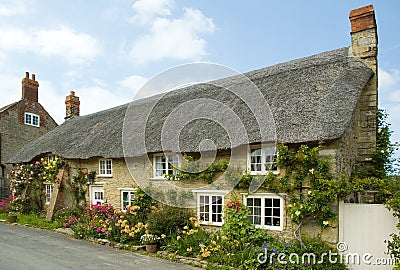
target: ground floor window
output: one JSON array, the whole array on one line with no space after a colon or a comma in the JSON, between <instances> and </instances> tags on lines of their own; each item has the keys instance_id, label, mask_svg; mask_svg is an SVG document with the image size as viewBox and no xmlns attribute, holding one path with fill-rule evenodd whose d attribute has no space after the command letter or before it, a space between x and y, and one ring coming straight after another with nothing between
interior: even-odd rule
<instances>
[{"instance_id":1,"label":"ground floor window","mask_svg":"<svg viewBox=\"0 0 400 270\"><path fill-rule=\"evenodd\" d=\"M135 190L133 189L121 189L121 209L122 211L126 211L128 208L134 204L134 196Z\"/></svg>"},{"instance_id":2,"label":"ground floor window","mask_svg":"<svg viewBox=\"0 0 400 270\"><path fill-rule=\"evenodd\" d=\"M197 206L198 218L201 224L208 224L220 226L223 224L223 212L224 198L224 194L213 193L209 194L203 193L197 193Z\"/></svg>"},{"instance_id":3,"label":"ground floor window","mask_svg":"<svg viewBox=\"0 0 400 270\"><path fill-rule=\"evenodd\" d=\"M267 195L249 195L244 197L244 203L246 204L250 211L248 218L252 224L259 228L264 228L274 230L283 230L283 205L284 201L280 196L276 195L269 194Z\"/></svg>"},{"instance_id":4,"label":"ground floor window","mask_svg":"<svg viewBox=\"0 0 400 270\"><path fill-rule=\"evenodd\" d=\"M50 203L52 194L53 192L53 185L51 184L45 184L45 203L48 204Z\"/></svg>"}]
</instances>

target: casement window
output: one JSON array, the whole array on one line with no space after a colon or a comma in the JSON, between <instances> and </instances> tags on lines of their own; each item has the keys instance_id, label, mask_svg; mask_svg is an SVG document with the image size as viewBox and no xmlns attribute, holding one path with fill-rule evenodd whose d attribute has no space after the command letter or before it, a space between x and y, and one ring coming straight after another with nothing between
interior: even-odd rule
<instances>
[{"instance_id":1,"label":"casement window","mask_svg":"<svg viewBox=\"0 0 400 270\"><path fill-rule=\"evenodd\" d=\"M223 222L223 217L224 195L226 193L219 193L214 192L210 193L197 193L197 207L198 219L201 224L210 225L222 226Z\"/></svg>"},{"instance_id":2,"label":"casement window","mask_svg":"<svg viewBox=\"0 0 400 270\"><path fill-rule=\"evenodd\" d=\"M45 202L46 204L50 204L51 198L53 191L53 185L51 184L47 184L46 182L45 187Z\"/></svg>"},{"instance_id":3,"label":"casement window","mask_svg":"<svg viewBox=\"0 0 400 270\"><path fill-rule=\"evenodd\" d=\"M258 174L265 175L271 172L278 174L279 172L276 162L277 154L275 146L270 146L261 148L261 146L251 146L249 154L249 170L251 174Z\"/></svg>"},{"instance_id":4,"label":"casement window","mask_svg":"<svg viewBox=\"0 0 400 270\"><path fill-rule=\"evenodd\" d=\"M173 167L179 167L178 156L174 155L164 156L166 155L155 155L153 161L154 174L154 178L165 178L165 175L170 174L178 175L178 171L173 169L175 168Z\"/></svg>"},{"instance_id":5,"label":"casement window","mask_svg":"<svg viewBox=\"0 0 400 270\"><path fill-rule=\"evenodd\" d=\"M271 194L266 195L252 195L244 196L244 200L245 206L246 204L250 211L248 218L255 227L260 228L275 230L283 230L283 208L284 200L279 196Z\"/></svg>"},{"instance_id":6,"label":"casement window","mask_svg":"<svg viewBox=\"0 0 400 270\"><path fill-rule=\"evenodd\" d=\"M27 125L35 126L36 127L40 127L40 116L37 115L32 113L27 113L27 111L24 115L24 123Z\"/></svg>"},{"instance_id":7,"label":"casement window","mask_svg":"<svg viewBox=\"0 0 400 270\"><path fill-rule=\"evenodd\" d=\"M135 190L133 189L121 189L121 209L122 211L126 211L127 209L127 207L132 206L134 202L134 198Z\"/></svg>"},{"instance_id":8,"label":"casement window","mask_svg":"<svg viewBox=\"0 0 400 270\"><path fill-rule=\"evenodd\" d=\"M99 162L99 176L112 176L112 160L110 159L101 159Z\"/></svg>"}]
</instances>

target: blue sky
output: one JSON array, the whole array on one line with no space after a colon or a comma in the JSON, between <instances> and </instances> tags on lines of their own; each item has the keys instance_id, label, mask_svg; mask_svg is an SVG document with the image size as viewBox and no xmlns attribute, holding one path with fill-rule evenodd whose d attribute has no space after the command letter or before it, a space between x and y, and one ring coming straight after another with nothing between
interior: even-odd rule
<instances>
[{"instance_id":1,"label":"blue sky","mask_svg":"<svg viewBox=\"0 0 400 270\"><path fill-rule=\"evenodd\" d=\"M266 1L262 0L244 1L143 0L134 1L122 0L99 0L95 1L63 0L56 1L44 0L0 0L0 70L1 90L0 107L20 99L20 82L26 71L35 73L40 85L39 100L58 123L62 123L65 112L64 105L65 96L73 89L80 98L82 115L129 102L142 84L167 68L195 61L205 61L225 65L239 71L244 72L350 45L350 24L348 17L350 10L370 4L374 4L378 25L379 57L380 106L389 112L395 140L400 141L400 86L400 42L398 14L400 7L400 1L315 1Z\"/></svg>"}]
</instances>

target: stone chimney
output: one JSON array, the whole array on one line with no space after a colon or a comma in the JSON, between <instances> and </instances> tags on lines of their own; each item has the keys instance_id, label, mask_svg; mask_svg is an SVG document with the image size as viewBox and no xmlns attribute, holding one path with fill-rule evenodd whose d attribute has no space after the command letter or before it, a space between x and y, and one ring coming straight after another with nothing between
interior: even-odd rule
<instances>
[{"instance_id":1,"label":"stone chimney","mask_svg":"<svg viewBox=\"0 0 400 270\"><path fill-rule=\"evenodd\" d=\"M351 28L352 50L353 55L362 59L369 67L375 71L377 67L377 60L378 46L377 27L375 17L374 9L372 5L371 5L353 10L350 13Z\"/></svg>"},{"instance_id":2,"label":"stone chimney","mask_svg":"<svg viewBox=\"0 0 400 270\"><path fill-rule=\"evenodd\" d=\"M30 80L29 76L29 72L26 72L26 74L25 78L22 79L22 99L24 99L28 100L32 102L38 102L38 92L39 84L35 79L35 74L32 74L32 78Z\"/></svg>"},{"instance_id":3,"label":"stone chimney","mask_svg":"<svg viewBox=\"0 0 400 270\"><path fill-rule=\"evenodd\" d=\"M80 115L80 102L79 97L75 96L75 92L74 91L70 91L70 95L66 96L65 104L66 106L66 115L65 120L67 120Z\"/></svg>"},{"instance_id":4,"label":"stone chimney","mask_svg":"<svg viewBox=\"0 0 400 270\"><path fill-rule=\"evenodd\" d=\"M352 40L351 51L353 56L358 58L366 64L374 73L361 94L358 106L359 130L357 138L358 142L358 155L357 160L359 164L372 161L372 154L376 149L377 122L378 100L378 69L377 65L378 43L377 28L374 9L372 5L368 5L351 11L349 17L351 24L351 42Z\"/></svg>"}]
</instances>

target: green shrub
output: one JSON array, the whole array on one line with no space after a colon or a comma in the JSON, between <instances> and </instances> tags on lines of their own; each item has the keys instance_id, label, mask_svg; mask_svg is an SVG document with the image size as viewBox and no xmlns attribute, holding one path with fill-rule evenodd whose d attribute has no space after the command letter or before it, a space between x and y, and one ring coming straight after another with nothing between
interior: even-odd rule
<instances>
[{"instance_id":1,"label":"green shrub","mask_svg":"<svg viewBox=\"0 0 400 270\"><path fill-rule=\"evenodd\" d=\"M164 205L160 210L152 213L148 214L147 219L148 230L153 234L171 236L176 234L180 228L182 228L188 224L189 220L193 213L186 209L172 207Z\"/></svg>"}]
</instances>

